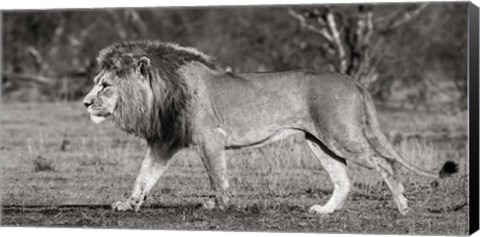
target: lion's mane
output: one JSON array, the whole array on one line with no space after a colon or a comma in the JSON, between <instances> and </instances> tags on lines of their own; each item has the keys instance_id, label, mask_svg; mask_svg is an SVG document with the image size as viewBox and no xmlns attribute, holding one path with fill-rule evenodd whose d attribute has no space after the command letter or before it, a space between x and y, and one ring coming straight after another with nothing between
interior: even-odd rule
<instances>
[{"instance_id":1,"label":"lion's mane","mask_svg":"<svg viewBox=\"0 0 480 237\"><path fill-rule=\"evenodd\" d=\"M191 90L178 70L181 66L193 61L199 62L214 70L217 68L213 60L204 54L194 49L181 47L177 45L153 41L138 41L134 42L126 42L113 45L101 50L97 59L102 70L112 71L116 73L119 81L118 85L119 97L116 111L113 115L113 120L115 124L128 133L132 133L138 136L143 137L149 142L161 142L172 149L188 146L192 141L192 97ZM151 64L147 73L147 78L154 98L149 98L148 93L133 79L127 78L136 68L135 64L142 56L150 59Z\"/></svg>"}]
</instances>

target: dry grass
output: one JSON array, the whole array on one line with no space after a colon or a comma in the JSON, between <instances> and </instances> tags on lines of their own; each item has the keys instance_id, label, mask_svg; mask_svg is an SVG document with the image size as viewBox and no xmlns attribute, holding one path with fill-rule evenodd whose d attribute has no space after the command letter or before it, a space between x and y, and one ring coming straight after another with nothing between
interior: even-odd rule
<instances>
[{"instance_id":1,"label":"dry grass","mask_svg":"<svg viewBox=\"0 0 480 237\"><path fill-rule=\"evenodd\" d=\"M348 202L343 209L333 215L317 217L306 212L309 206L326 202L331 195L332 186L326 173L304 143L303 137L292 137L280 142L259 148L227 152L231 192L232 208L226 211L208 211L194 208L197 204L202 203L211 193L208 180L200 159L190 152L182 152L173 161L171 166L152 192L142 213L113 213L106 209L68 209L64 210L22 209L5 209L2 222L8 225L53 225L115 227L134 227L176 229L282 230L293 231L376 233L445 234L466 234L468 229L468 206L465 207L468 181L466 151L467 145L464 137L456 134L466 134L466 115L417 114L404 112L389 111L379 116L383 128L393 134L415 133L420 136L406 136L395 140L395 147L405 157L423 168L438 169L446 159L460 162L460 174L432 186L432 180L418 176L406 170L402 171L403 182L413 212L407 217L400 216L393 203L390 193L377 173L349 164L355 184ZM3 140L1 145L3 205L107 204L128 197L143 155L144 147L140 140L126 135L109 126L98 126L91 124L80 103L62 104L5 104L1 120ZM455 135L453 139L448 137L430 138L432 131ZM162 204L164 208L153 208Z\"/></svg>"}]
</instances>

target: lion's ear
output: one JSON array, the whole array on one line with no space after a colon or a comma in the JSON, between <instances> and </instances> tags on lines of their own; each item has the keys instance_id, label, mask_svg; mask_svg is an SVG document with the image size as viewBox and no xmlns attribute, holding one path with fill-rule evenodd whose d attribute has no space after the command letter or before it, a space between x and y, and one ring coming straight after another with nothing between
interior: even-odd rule
<instances>
[{"instance_id":1,"label":"lion's ear","mask_svg":"<svg viewBox=\"0 0 480 237\"><path fill-rule=\"evenodd\" d=\"M141 73L144 77L147 77L148 73L148 70L151 64L150 59L144 56L142 56L137 62L137 71Z\"/></svg>"}]
</instances>

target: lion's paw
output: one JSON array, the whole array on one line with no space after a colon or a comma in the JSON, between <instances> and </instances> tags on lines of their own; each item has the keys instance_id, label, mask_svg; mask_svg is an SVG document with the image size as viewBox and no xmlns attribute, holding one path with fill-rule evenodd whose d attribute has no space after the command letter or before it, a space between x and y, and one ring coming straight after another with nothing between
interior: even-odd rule
<instances>
[{"instance_id":1,"label":"lion's paw","mask_svg":"<svg viewBox=\"0 0 480 237\"><path fill-rule=\"evenodd\" d=\"M407 200L403 195L396 198L394 198L395 203L396 202L398 209L402 215L406 215L410 212L409 211Z\"/></svg>"},{"instance_id":2,"label":"lion's paw","mask_svg":"<svg viewBox=\"0 0 480 237\"><path fill-rule=\"evenodd\" d=\"M329 214L334 212L334 209L328 208L323 207L325 206L317 205L313 205L309 210L310 213L321 214Z\"/></svg>"},{"instance_id":3,"label":"lion's paw","mask_svg":"<svg viewBox=\"0 0 480 237\"><path fill-rule=\"evenodd\" d=\"M113 211L131 211L135 209L134 208L133 205L128 201L126 201L124 202L119 201L114 203L111 206ZM135 210L136 211L138 211L139 210Z\"/></svg>"},{"instance_id":4,"label":"lion's paw","mask_svg":"<svg viewBox=\"0 0 480 237\"><path fill-rule=\"evenodd\" d=\"M404 216L409 214L410 210L408 207L401 207L403 208L398 208L399 212L403 215L404 215Z\"/></svg>"}]
</instances>

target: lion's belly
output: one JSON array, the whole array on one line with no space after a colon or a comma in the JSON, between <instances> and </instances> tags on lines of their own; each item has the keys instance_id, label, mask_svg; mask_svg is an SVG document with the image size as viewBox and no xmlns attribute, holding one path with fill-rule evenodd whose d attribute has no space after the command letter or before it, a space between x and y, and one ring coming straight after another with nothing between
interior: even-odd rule
<instances>
[{"instance_id":1,"label":"lion's belly","mask_svg":"<svg viewBox=\"0 0 480 237\"><path fill-rule=\"evenodd\" d=\"M284 126L276 124L278 125L273 125L245 130L239 130L233 131L231 130L219 128L220 132L226 134L226 142L225 147L228 149L236 149L244 147L259 147L269 143L284 139L290 136L303 133L305 129L299 124L284 125Z\"/></svg>"}]
</instances>

